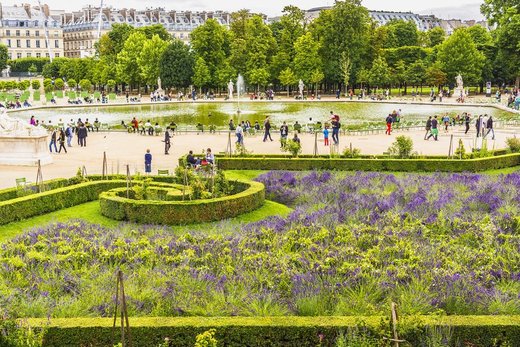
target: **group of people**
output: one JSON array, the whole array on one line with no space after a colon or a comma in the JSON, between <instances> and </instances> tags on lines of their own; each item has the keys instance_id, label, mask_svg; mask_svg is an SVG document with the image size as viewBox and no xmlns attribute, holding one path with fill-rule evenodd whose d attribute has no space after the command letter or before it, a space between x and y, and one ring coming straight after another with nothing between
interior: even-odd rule
<instances>
[{"instance_id":1,"label":"group of people","mask_svg":"<svg viewBox=\"0 0 520 347\"><path fill-rule=\"evenodd\" d=\"M477 116L475 119L476 136L485 138L490 134L492 134L492 139L495 140L494 121L492 117L486 114ZM441 120L445 133L449 133L449 127L458 124L460 125L465 124L465 130L464 134L468 134L471 127L472 118L470 113L465 112L461 115L457 115L453 118L446 114ZM435 141L438 141L439 129L441 124L436 114L434 117L430 116L426 122L425 133L424 139L428 140L433 137Z\"/></svg>"},{"instance_id":2,"label":"group of people","mask_svg":"<svg viewBox=\"0 0 520 347\"><path fill-rule=\"evenodd\" d=\"M386 125L386 129L385 134L390 135L392 131L393 127L397 126L401 121L402 111L400 108L398 111L395 110L386 117L385 121Z\"/></svg>"}]
</instances>

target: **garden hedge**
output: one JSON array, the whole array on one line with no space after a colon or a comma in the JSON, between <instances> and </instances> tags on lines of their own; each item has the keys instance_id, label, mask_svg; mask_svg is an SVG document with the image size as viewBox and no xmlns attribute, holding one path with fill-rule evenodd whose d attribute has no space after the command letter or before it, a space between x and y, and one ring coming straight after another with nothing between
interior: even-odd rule
<instances>
[{"instance_id":1,"label":"garden hedge","mask_svg":"<svg viewBox=\"0 0 520 347\"><path fill-rule=\"evenodd\" d=\"M4 201L0 201L0 224L5 224L16 221L74 206L91 201L96 200L101 192L127 185L125 180L112 180L110 181L91 181L34 194Z\"/></svg>"},{"instance_id":2,"label":"garden hedge","mask_svg":"<svg viewBox=\"0 0 520 347\"><path fill-rule=\"evenodd\" d=\"M217 162L220 169L225 170L290 170L294 171L317 170L367 171L393 171L416 172L476 172L518 166L520 165L520 153L510 154L485 158L461 160L451 159L379 159L357 158L350 159L322 158L291 158L261 157L219 158Z\"/></svg>"},{"instance_id":3,"label":"garden hedge","mask_svg":"<svg viewBox=\"0 0 520 347\"><path fill-rule=\"evenodd\" d=\"M102 193L99 197L102 215L117 220L125 220L140 223L147 223L173 225L216 221L234 217L257 209L263 205L265 198L265 186L261 183L255 182L233 181L237 193L229 196L218 198L187 201L181 201L135 200L120 196L121 190L114 190Z\"/></svg>"},{"instance_id":4,"label":"garden hedge","mask_svg":"<svg viewBox=\"0 0 520 347\"><path fill-rule=\"evenodd\" d=\"M17 198L18 197L37 193L37 187L33 184L28 184L24 187L19 187L21 188L16 187L0 190L0 201L3 201ZM55 179L46 181L43 182L44 190L50 190L66 186L70 184L70 179L59 179Z\"/></svg>"},{"instance_id":5,"label":"garden hedge","mask_svg":"<svg viewBox=\"0 0 520 347\"><path fill-rule=\"evenodd\" d=\"M181 347L194 345L196 335L211 328L215 328L219 346L248 346L297 347L314 346L334 347L337 336L348 329L362 324L370 331L380 331L382 317L215 317L193 317L165 318L130 318L132 342L135 347L156 346L163 342L165 337L169 338L170 346ZM399 337L408 341L413 346L425 345L424 326L449 327L451 334L450 346L498 346L497 341L508 342L508 346L520 346L520 316L449 316L441 318L426 316L407 318L411 325L418 326L418 329L403 329ZM113 320L109 318L75 318L71 319L36 319L28 320L31 326L46 326L42 347L81 346L101 347L115 345L120 337L120 328L112 329ZM384 325L385 331L390 330Z\"/></svg>"}]
</instances>

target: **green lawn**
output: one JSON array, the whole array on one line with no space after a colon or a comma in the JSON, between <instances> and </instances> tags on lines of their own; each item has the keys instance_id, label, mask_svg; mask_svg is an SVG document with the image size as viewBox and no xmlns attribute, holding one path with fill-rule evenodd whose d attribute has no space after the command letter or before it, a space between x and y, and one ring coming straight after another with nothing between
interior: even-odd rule
<instances>
[{"instance_id":1,"label":"green lawn","mask_svg":"<svg viewBox=\"0 0 520 347\"><path fill-rule=\"evenodd\" d=\"M98 201L91 202L68 208L55 212L0 226L0 244L3 243L29 229L48 225L49 223L64 222L76 219L82 219L94 224L99 224L106 227L115 227L121 223L101 215ZM179 226L171 228L176 233L184 233L188 231L203 231L209 233L217 233L222 230L222 223L228 223L239 224L259 221L270 216L286 216L293 210L285 205L270 201L266 201L264 205L259 209L239 216L233 219L225 221L185 226Z\"/></svg>"}]
</instances>

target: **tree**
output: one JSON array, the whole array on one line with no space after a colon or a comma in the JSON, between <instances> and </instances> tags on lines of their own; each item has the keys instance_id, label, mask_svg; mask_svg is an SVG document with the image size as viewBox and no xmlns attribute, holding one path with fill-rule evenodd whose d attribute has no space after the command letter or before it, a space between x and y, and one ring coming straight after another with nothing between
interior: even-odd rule
<instances>
[{"instance_id":1,"label":"tree","mask_svg":"<svg viewBox=\"0 0 520 347\"><path fill-rule=\"evenodd\" d=\"M409 84L416 87L418 86L422 86L426 81L425 74L426 76L426 67L423 61L419 60L415 62L408 66L406 73L406 79Z\"/></svg>"},{"instance_id":2,"label":"tree","mask_svg":"<svg viewBox=\"0 0 520 347\"><path fill-rule=\"evenodd\" d=\"M209 19L202 25L196 28L191 34L191 45L197 60L201 57L209 71L209 81L205 84L211 84L216 85L218 78L218 69L223 63L226 57L225 49L226 41L226 29L214 19Z\"/></svg>"},{"instance_id":3,"label":"tree","mask_svg":"<svg viewBox=\"0 0 520 347\"><path fill-rule=\"evenodd\" d=\"M312 79L312 74L317 70L322 70L322 62L319 53L320 47L320 43L314 39L309 31L308 33L300 37L295 44L295 51L296 53L294 61L294 69L297 78L309 83Z\"/></svg>"},{"instance_id":4,"label":"tree","mask_svg":"<svg viewBox=\"0 0 520 347\"><path fill-rule=\"evenodd\" d=\"M259 84L251 81L263 75L263 70L268 71L270 61L276 50L276 42L269 27L265 23L263 19L260 15L254 15L247 20L246 31L247 36L246 45L246 66L245 77L253 84ZM253 71L257 70L255 72L253 77Z\"/></svg>"},{"instance_id":5,"label":"tree","mask_svg":"<svg viewBox=\"0 0 520 347\"><path fill-rule=\"evenodd\" d=\"M125 42L122 50L117 56L117 73L120 79L128 84L133 85L138 84L142 81L141 74L142 69L139 63L139 58L140 58L142 49L146 40L146 36L141 32L133 32Z\"/></svg>"},{"instance_id":6,"label":"tree","mask_svg":"<svg viewBox=\"0 0 520 347\"><path fill-rule=\"evenodd\" d=\"M431 86L438 86L439 89L448 81L447 74L443 71L439 65L440 64L434 64L434 65L430 67L426 70L426 74L425 78L427 83Z\"/></svg>"},{"instance_id":7,"label":"tree","mask_svg":"<svg viewBox=\"0 0 520 347\"><path fill-rule=\"evenodd\" d=\"M31 86L34 91L35 89L35 91L40 89L41 85L39 80L32 80L31 82Z\"/></svg>"},{"instance_id":8,"label":"tree","mask_svg":"<svg viewBox=\"0 0 520 347\"><path fill-rule=\"evenodd\" d=\"M138 62L141 68L141 79L149 85L156 85L158 78L160 75L160 65L162 57L164 52L168 46L168 43L159 37L159 35L155 35L150 39L145 41L139 56L138 58Z\"/></svg>"},{"instance_id":9,"label":"tree","mask_svg":"<svg viewBox=\"0 0 520 347\"><path fill-rule=\"evenodd\" d=\"M173 38L172 37L168 32L165 27L161 24L153 24L155 25L150 25L144 26L138 29L137 30L141 32L145 35L147 39L153 39L153 37L157 35L161 40L165 41L169 41Z\"/></svg>"},{"instance_id":10,"label":"tree","mask_svg":"<svg viewBox=\"0 0 520 347\"><path fill-rule=\"evenodd\" d=\"M31 64L29 68L28 67L28 71L30 75L34 75L38 72L37 67L35 64Z\"/></svg>"},{"instance_id":11,"label":"tree","mask_svg":"<svg viewBox=\"0 0 520 347\"><path fill-rule=\"evenodd\" d=\"M23 91L27 90L31 84L29 80L23 80L18 83L18 89L22 90Z\"/></svg>"},{"instance_id":12,"label":"tree","mask_svg":"<svg viewBox=\"0 0 520 347\"><path fill-rule=\"evenodd\" d=\"M117 23L112 25L111 29L107 34L102 35L96 47L98 53L100 58L110 56L114 59L122 50L126 41L131 34L135 31L134 27L128 24L124 23L121 24Z\"/></svg>"},{"instance_id":13,"label":"tree","mask_svg":"<svg viewBox=\"0 0 520 347\"><path fill-rule=\"evenodd\" d=\"M366 62L364 58L368 52L370 37L371 21L368 10L362 6L360 0L346 0L344 1L336 1L332 9L321 11L319 17L310 24L310 29L314 38L320 42L320 56L323 63L323 69L327 82L339 83L342 79L340 66L340 58L343 52L347 52L352 62L352 74L357 77L358 70L366 66Z\"/></svg>"},{"instance_id":14,"label":"tree","mask_svg":"<svg viewBox=\"0 0 520 347\"><path fill-rule=\"evenodd\" d=\"M2 44L0 44L0 70L2 70L6 68L7 67L8 53L8 49L6 45Z\"/></svg>"},{"instance_id":15,"label":"tree","mask_svg":"<svg viewBox=\"0 0 520 347\"><path fill-rule=\"evenodd\" d=\"M278 77L281 83L287 87L287 95L289 98L290 94L290 87L291 85L295 85L298 81L298 80L296 76L290 67L288 67L280 73L279 77Z\"/></svg>"},{"instance_id":16,"label":"tree","mask_svg":"<svg viewBox=\"0 0 520 347\"><path fill-rule=\"evenodd\" d=\"M375 59L370 70L369 77L370 78L369 82L373 85L382 87L390 82L390 70L386 62L387 61L380 56Z\"/></svg>"},{"instance_id":17,"label":"tree","mask_svg":"<svg viewBox=\"0 0 520 347\"><path fill-rule=\"evenodd\" d=\"M392 76L393 81L398 84L399 88L399 93L401 92L401 88L404 84L404 94L406 94L406 86L407 72L406 65L403 60L400 60L396 65L393 71Z\"/></svg>"},{"instance_id":18,"label":"tree","mask_svg":"<svg viewBox=\"0 0 520 347\"><path fill-rule=\"evenodd\" d=\"M76 80L71 78L71 80L70 78L67 82L68 87L71 88L76 88L77 86L77 82Z\"/></svg>"},{"instance_id":19,"label":"tree","mask_svg":"<svg viewBox=\"0 0 520 347\"><path fill-rule=\"evenodd\" d=\"M362 69L358 71L356 78L359 83L361 84L361 88L363 89L363 84L369 83L370 77L370 72L368 69L364 68L362 68Z\"/></svg>"},{"instance_id":20,"label":"tree","mask_svg":"<svg viewBox=\"0 0 520 347\"><path fill-rule=\"evenodd\" d=\"M435 27L427 31L427 34L429 43L428 47L434 47L440 45L445 40L446 34L443 28L439 27Z\"/></svg>"},{"instance_id":21,"label":"tree","mask_svg":"<svg viewBox=\"0 0 520 347\"><path fill-rule=\"evenodd\" d=\"M49 78L45 78L43 81L44 92L45 91L47 93L52 91L53 89L52 80Z\"/></svg>"},{"instance_id":22,"label":"tree","mask_svg":"<svg viewBox=\"0 0 520 347\"><path fill-rule=\"evenodd\" d=\"M459 28L445 41L440 45L437 57L439 65L439 69L445 72L449 81L454 81L456 76L460 73L467 84L475 84L481 80L482 70L485 59L484 55L478 51L476 46L466 28ZM437 85L443 84L439 82Z\"/></svg>"},{"instance_id":23,"label":"tree","mask_svg":"<svg viewBox=\"0 0 520 347\"><path fill-rule=\"evenodd\" d=\"M249 82L252 84L257 85L257 92L261 91L260 90L260 86L264 86L268 83L270 75L267 69L265 68L258 68L251 70L248 75L249 75Z\"/></svg>"},{"instance_id":24,"label":"tree","mask_svg":"<svg viewBox=\"0 0 520 347\"><path fill-rule=\"evenodd\" d=\"M206 86L211 82L211 78L210 71L203 58L199 57L196 61L194 68L194 73L192 79L194 85L200 88L200 93L202 93L202 88Z\"/></svg>"},{"instance_id":25,"label":"tree","mask_svg":"<svg viewBox=\"0 0 520 347\"><path fill-rule=\"evenodd\" d=\"M109 92L113 90L116 85L116 81L111 79L112 80L108 80L106 84L107 87Z\"/></svg>"},{"instance_id":26,"label":"tree","mask_svg":"<svg viewBox=\"0 0 520 347\"><path fill-rule=\"evenodd\" d=\"M160 71L160 75L162 82L165 87L187 87L190 85L194 67L194 57L188 46L178 39L174 39L165 50L162 55L159 67Z\"/></svg>"},{"instance_id":27,"label":"tree","mask_svg":"<svg viewBox=\"0 0 520 347\"><path fill-rule=\"evenodd\" d=\"M63 90L65 84L64 83L63 79L59 78L55 79L55 81L54 86L56 90Z\"/></svg>"},{"instance_id":28,"label":"tree","mask_svg":"<svg viewBox=\"0 0 520 347\"><path fill-rule=\"evenodd\" d=\"M82 79L79 83L79 85L83 91L84 91L88 92L92 86L90 80L86 79Z\"/></svg>"},{"instance_id":29,"label":"tree","mask_svg":"<svg viewBox=\"0 0 520 347\"><path fill-rule=\"evenodd\" d=\"M389 30L387 40L385 44L385 48L396 48L406 46L417 46L419 43L419 36L416 24L412 21L398 20L391 20L385 25Z\"/></svg>"},{"instance_id":30,"label":"tree","mask_svg":"<svg viewBox=\"0 0 520 347\"><path fill-rule=\"evenodd\" d=\"M315 94L317 97L319 83L323 81L324 77L324 73L322 71L320 67L312 72L310 79L310 82L314 84L315 86Z\"/></svg>"},{"instance_id":31,"label":"tree","mask_svg":"<svg viewBox=\"0 0 520 347\"><path fill-rule=\"evenodd\" d=\"M341 56L340 66L342 75L342 81L344 85L345 91L346 94L347 90L349 84L352 66L352 62L347 52L343 52Z\"/></svg>"}]
</instances>

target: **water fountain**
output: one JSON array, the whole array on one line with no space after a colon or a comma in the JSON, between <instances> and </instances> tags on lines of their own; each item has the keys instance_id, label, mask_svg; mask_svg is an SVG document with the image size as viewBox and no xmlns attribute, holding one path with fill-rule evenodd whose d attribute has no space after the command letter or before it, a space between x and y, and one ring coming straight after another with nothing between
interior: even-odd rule
<instances>
[{"instance_id":1,"label":"water fountain","mask_svg":"<svg viewBox=\"0 0 520 347\"><path fill-rule=\"evenodd\" d=\"M236 84L237 86L237 114L239 114L241 113L240 106L240 95L244 90L244 79L242 75L240 74L239 73Z\"/></svg>"},{"instance_id":2,"label":"water fountain","mask_svg":"<svg viewBox=\"0 0 520 347\"><path fill-rule=\"evenodd\" d=\"M0 113L0 165L28 165L30 166L37 165L39 160L42 165L53 163L50 155L47 140L48 135L46 130L40 126L36 127L20 119L8 116L4 108Z\"/></svg>"}]
</instances>

